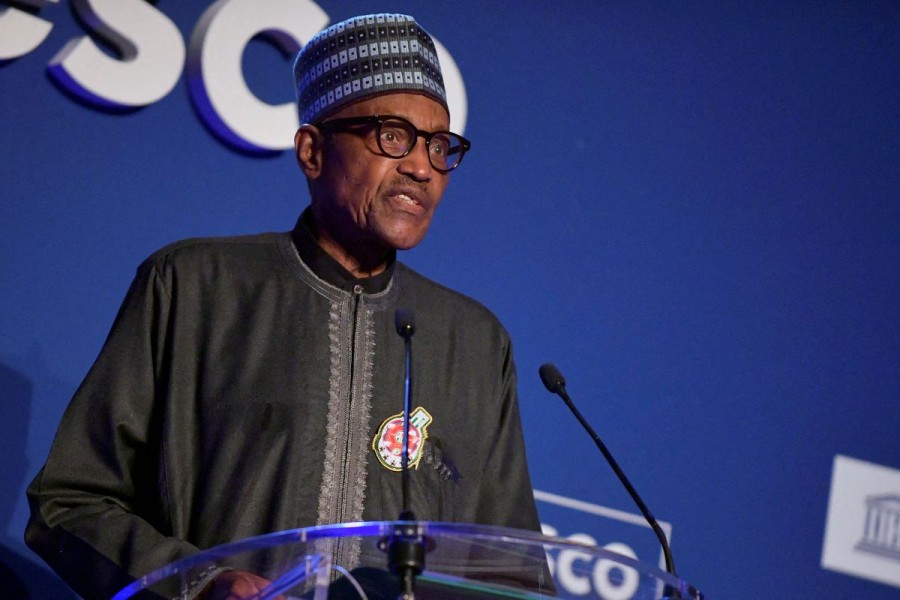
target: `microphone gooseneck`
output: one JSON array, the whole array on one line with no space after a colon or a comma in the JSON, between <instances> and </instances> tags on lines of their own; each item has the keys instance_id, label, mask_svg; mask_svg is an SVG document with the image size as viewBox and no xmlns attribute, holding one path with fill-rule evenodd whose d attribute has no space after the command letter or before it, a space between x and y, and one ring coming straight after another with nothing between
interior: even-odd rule
<instances>
[{"instance_id":1,"label":"microphone gooseneck","mask_svg":"<svg viewBox=\"0 0 900 600\"><path fill-rule=\"evenodd\" d=\"M542 382L551 393L559 395L582 426L589 434L623 485L658 538L664 554L667 572L677 577L670 547L662 529L620 467L599 436L585 419L570 398L565 388L565 380L557 367L551 363L546 363L540 367L539 372Z\"/></svg>"},{"instance_id":2,"label":"microphone gooseneck","mask_svg":"<svg viewBox=\"0 0 900 600\"><path fill-rule=\"evenodd\" d=\"M416 520L409 505L409 470L408 465L409 455L409 433L411 409L412 383L412 337L415 332L415 323L413 314L409 309L400 308L395 311L395 326L398 334L404 339L405 351L405 379L404 402L403 433L401 464L402 508L399 520Z\"/></svg>"},{"instance_id":3,"label":"microphone gooseneck","mask_svg":"<svg viewBox=\"0 0 900 600\"><path fill-rule=\"evenodd\" d=\"M415 578L424 570L425 556L425 541L415 524L406 523L396 526L387 544L389 570L399 578L400 600L415 600ZM415 332L415 323L413 313L407 309L401 308L395 312L395 325L397 333L404 339L405 353L405 378L401 467L401 484L402 506L398 521L414 521L415 517L410 507L409 478L409 434L413 384L412 361L412 337Z\"/></svg>"}]
</instances>

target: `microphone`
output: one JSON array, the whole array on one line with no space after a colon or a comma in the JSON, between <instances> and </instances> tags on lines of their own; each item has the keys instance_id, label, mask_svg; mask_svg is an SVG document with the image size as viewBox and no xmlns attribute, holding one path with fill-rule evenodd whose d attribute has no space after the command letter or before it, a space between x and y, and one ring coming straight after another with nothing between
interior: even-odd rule
<instances>
[{"instance_id":1,"label":"microphone","mask_svg":"<svg viewBox=\"0 0 900 600\"><path fill-rule=\"evenodd\" d=\"M565 380L562 374L554 364L550 363L544 363L539 369L539 374L544 385L552 393L559 394L561 389L565 393Z\"/></svg>"},{"instance_id":2,"label":"microphone","mask_svg":"<svg viewBox=\"0 0 900 600\"><path fill-rule=\"evenodd\" d=\"M672 575L677 577L669 544L660 526L598 435L574 405L565 388L565 379L557 367L551 363L546 363L539 368L539 374L543 383L548 391L561 397L579 422L592 438L603 455L640 510L645 519L658 537L665 557L666 571Z\"/></svg>"},{"instance_id":3,"label":"microphone","mask_svg":"<svg viewBox=\"0 0 900 600\"><path fill-rule=\"evenodd\" d=\"M398 334L406 340L409 340L415 332L415 321L413 313L408 309L400 308L395 311L395 327Z\"/></svg>"}]
</instances>

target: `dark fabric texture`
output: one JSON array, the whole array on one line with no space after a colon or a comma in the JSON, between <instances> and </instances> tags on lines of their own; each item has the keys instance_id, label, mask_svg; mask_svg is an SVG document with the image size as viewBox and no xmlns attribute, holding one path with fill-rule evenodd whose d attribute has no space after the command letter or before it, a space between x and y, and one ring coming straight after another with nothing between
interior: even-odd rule
<instances>
[{"instance_id":1,"label":"dark fabric texture","mask_svg":"<svg viewBox=\"0 0 900 600\"><path fill-rule=\"evenodd\" d=\"M432 282L397 261L382 292L347 291L318 278L300 258L290 232L238 237L188 240L166 247L141 264L100 354L65 413L47 462L27 490L32 514L25 536L29 545L84 598L107 598L134 578L202 549L250 536L333 521L396 519L401 509L400 474L381 466L371 444L380 424L403 408L404 345L394 328L394 310L403 306L416 314L417 330L413 339L414 407L422 406L432 417L421 461L411 475L411 507L418 519L490 524L539 530L526 462L516 396L516 376L508 334L490 312L475 301Z\"/></svg>"}]
</instances>

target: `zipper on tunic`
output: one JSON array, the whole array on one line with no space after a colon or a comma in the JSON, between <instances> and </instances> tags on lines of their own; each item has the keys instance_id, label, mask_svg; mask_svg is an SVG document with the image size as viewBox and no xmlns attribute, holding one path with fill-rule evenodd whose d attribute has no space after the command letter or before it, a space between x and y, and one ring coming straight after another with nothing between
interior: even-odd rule
<instances>
[{"instance_id":1,"label":"zipper on tunic","mask_svg":"<svg viewBox=\"0 0 900 600\"><path fill-rule=\"evenodd\" d=\"M352 486L355 486L355 482L348 482L353 442L352 430L355 388L357 380L357 368L356 363L358 335L360 323L360 307L363 289L358 283L352 290L353 294L351 316L352 325L349 349L349 363L350 371L348 397L345 425L345 431L347 435L344 441L344 446L340 476L340 484L338 488L340 496L338 505L339 515L338 522L345 522L347 518L347 513L352 511L352 507L348 507L348 491L352 492Z\"/></svg>"}]
</instances>

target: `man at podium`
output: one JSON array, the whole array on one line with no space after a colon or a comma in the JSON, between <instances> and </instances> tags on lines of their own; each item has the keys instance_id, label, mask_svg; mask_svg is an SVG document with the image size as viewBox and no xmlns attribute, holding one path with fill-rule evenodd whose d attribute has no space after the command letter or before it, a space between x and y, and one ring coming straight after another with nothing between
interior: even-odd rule
<instances>
[{"instance_id":1,"label":"man at podium","mask_svg":"<svg viewBox=\"0 0 900 600\"><path fill-rule=\"evenodd\" d=\"M442 76L432 38L409 16L371 15L346 20L319 33L300 52L293 67L302 126L295 134L296 159L308 186L310 202L290 232L179 241L158 251L141 264L101 352L66 410L46 464L28 489L31 514L26 542L84 598L106 598L139 576L202 549L259 534L319 524L396 519L402 507L400 466L404 389L404 341L394 328L398 308L415 316L414 389L409 418L410 507L418 519L467 522L539 530L520 424L513 357L508 333L485 307L420 275L397 260L397 251L412 248L423 239L449 180L471 145L452 130ZM195 592L210 597L242 597L261 584L254 574L228 570L195 582ZM352 567L360 549L348 543L333 560Z\"/></svg>"}]
</instances>

